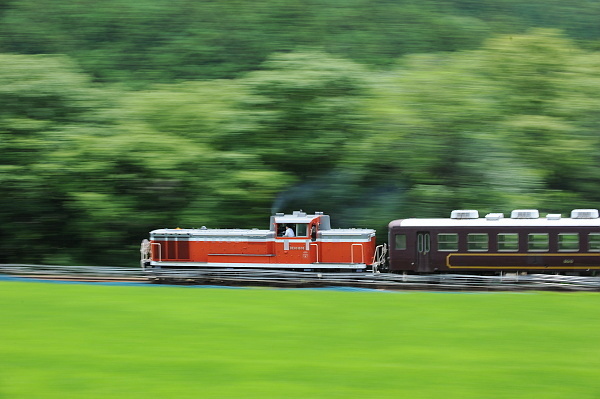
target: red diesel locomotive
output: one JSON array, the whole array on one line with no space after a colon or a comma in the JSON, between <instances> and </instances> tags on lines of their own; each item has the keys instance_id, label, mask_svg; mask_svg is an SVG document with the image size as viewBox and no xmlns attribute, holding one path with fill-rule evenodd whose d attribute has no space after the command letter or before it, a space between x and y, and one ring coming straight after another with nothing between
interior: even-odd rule
<instances>
[{"instance_id":1,"label":"red diesel locomotive","mask_svg":"<svg viewBox=\"0 0 600 399\"><path fill-rule=\"evenodd\" d=\"M267 269L349 271L363 271L373 268L375 251L375 229L332 229L329 216L319 212L311 215L301 211L296 211L289 215L278 213L270 217L270 226L269 230L249 229L211 229L204 227L197 229L162 229L151 231L149 240L142 243L142 267L147 268L225 268L238 267Z\"/></svg>"}]
</instances>

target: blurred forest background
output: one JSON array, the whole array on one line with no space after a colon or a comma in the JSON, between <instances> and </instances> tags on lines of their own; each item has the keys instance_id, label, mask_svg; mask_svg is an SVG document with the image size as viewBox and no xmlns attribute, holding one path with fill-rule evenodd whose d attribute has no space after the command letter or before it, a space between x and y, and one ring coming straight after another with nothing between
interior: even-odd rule
<instances>
[{"instance_id":1,"label":"blurred forest background","mask_svg":"<svg viewBox=\"0 0 600 399\"><path fill-rule=\"evenodd\" d=\"M387 223L395 218L448 216L451 209L477 209L484 213L526 208L566 215L573 208L598 208L600 200L600 3L595 0L270 0L102 0L0 0L0 262L136 266L139 244L151 229L166 227L267 227L270 212L300 209L330 213L335 227L373 227L385 241Z\"/></svg>"}]
</instances>

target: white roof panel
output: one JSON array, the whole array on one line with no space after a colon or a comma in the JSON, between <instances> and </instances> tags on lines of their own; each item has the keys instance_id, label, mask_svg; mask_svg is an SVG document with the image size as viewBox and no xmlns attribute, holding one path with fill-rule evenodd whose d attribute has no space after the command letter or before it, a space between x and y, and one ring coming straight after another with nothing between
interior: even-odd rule
<instances>
[{"instance_id":1,"label":"white roof panel","mask_svg":"<svg viewBox=\"0 0 600 399\"><path fill-rule=\"evenodd\" d=\"M489 220L484 218L474 219L451 219L445 218L431 219L410 218L412 219L401 219L390 222L389 227L479 227L509 227L544 226L548 227L555 226L581 226L600 227L600 219L573 219L569 218L557 219L537 218L539 219L521 219L503 218L495 220Z\"/></svg>"},{"instance_id":2,"label":"white roof panel","mask_svg":"<svg viewBox=\"0 0 600 399\"><path fill-rule=\"evenodd\" d=\"M376 231L373 229L331 229L329 230L322 230L321 233L323 237L328 236L368 236L375 235Z\"/></svg>"},{"instance_id":3,"label":"white roof panel","mask_svg":"<svg viewBox=\"0 0 600 399\"><path fill-rule=\"evenodd\" d=\"M283 216L276 216L275 219L275 223L280 224L285 224L290 223L288 224L305 223L309 223L317 217L316 215L310 215L302 217L299 217L291 215L287 215Z\"/></svg>"},{"instance_id":4,"label":"white roof panel","mask_svg":"<svg viewBox=\"0 0 600 399\"><path fill-rule=\"evenodd\" d=\"M199 229L159 229L151 231L150 234L155 235L168 235L175 236L179 235L186 236L204 236L208 237L223 236L227 237L230 236L243 236L247 237L260 236L265 236L269 234L273 235L273 231L269 230L247 229L214 229L203 228Z\"/></svg>"}]
</instances>

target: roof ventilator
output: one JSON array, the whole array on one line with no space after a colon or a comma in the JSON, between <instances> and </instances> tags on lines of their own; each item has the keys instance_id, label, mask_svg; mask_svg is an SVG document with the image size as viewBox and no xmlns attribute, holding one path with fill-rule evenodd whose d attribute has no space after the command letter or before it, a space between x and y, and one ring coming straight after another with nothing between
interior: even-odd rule
<instances>
[{"instance_id":1,"label":"roof ventilator","mask_svg":"<svg viewBox=\"0 0 600 399\"><path fill-rule=\"evenodd\" d=\"M451 219L478 219L479 217L479 212L476 210L453 210L451 213Z\"/></svg>"},{"instance_id":2,"label":"roof ventilator","mask_svg":"<svg viewBox=\"0 0 600 399\"><path fill-rule=\"evenodd\" d=\"M496 221L504 218L504 214L502 213L490 213L485 216L486 220L491 221Z\"/></svg>"},{"instance_id":3,"label":"roof ventilator","mask_svg":"<svg viewBox=\"0 0 600 399\"><path fill-rule=\"evenodd\" d=\"M537 210L513 210L511 213L511 218L514 219L538 219L539 217L539 211Z\"/></svg>"},{"instance_id":4,"label":"roof ventilator","mask_svg":"<svg viewBox=\"0 0 600 399\"><path fill-rule=\"evenodd\" d=\"M546 217L547 220L560 220L562 216L561 214L547 214Z\"/></svg>"},{"instance_id":5,"label":"roof ventilator","mask_svg":"<svg viewBox=\"0 0 600 399\"><path fill-rule=\"evenodd\" d=\"M596 209L576 209L571 212L571 218L576 219L595 219L599 218L599 211Z\"/></svg>"}]
</instances>

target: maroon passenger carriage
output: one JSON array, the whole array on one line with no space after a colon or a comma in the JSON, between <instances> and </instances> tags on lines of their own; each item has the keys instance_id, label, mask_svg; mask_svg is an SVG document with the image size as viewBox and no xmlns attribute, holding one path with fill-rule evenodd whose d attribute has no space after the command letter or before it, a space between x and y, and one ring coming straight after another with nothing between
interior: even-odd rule
<instances>
[{"instance_id":1,"label":"maroon passenger carriage","mask_svg":"<svg viewBox=\"0 0 600 399\"><path fill-rule=\"evenodd\" d=\"M477 211L469 210L453 211L449 219L411 219L395 220L389 223L389 233L390 255L389 270L396 273L401 272L441 273L456 272L517 272L596 273L600 268L600 218L596 209L579 209L571 212L571 218L562 218L560 214L550 214L540 219L538 210L514 210L508 219L502 214L489 214L481 219Z\"/></svg>"}]
</instances>

